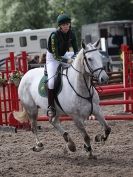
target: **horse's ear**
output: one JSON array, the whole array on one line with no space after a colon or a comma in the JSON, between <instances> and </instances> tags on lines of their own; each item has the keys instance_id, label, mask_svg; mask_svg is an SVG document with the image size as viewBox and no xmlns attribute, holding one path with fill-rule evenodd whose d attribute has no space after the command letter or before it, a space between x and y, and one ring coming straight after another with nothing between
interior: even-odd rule
<instances>
[{"instance_id":1,"label":"horse's ear","mask_svg":"<svg viewBox=\"0 0 133 177\"><path fill-rule=\"evenodd\" d=\"M100 47L99 43L100 45L100 39L99 39L92 45L96 48L99 48Z\"/></svg>"},{"instance_id":2,"label":"horse's ear","mask_svg":"<svg viewBox=\"0 0 133 177\"><path fill-rule=\"evenodd\" d=\"M81 45L84 50L86 47L84 40L83 39Z\"/></svg>"}]
</instances>

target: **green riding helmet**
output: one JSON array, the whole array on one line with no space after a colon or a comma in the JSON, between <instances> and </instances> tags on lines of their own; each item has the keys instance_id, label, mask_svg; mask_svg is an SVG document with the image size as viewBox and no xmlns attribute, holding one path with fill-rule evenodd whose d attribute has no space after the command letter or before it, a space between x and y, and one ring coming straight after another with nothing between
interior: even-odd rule
<instances>
[{"instance_id":1,"label":"green riding helmet","mask_svg":"<svg viewBox=\"0 0 133 177\"><path fill-rule=\"evenodd\" d=\"M59 26L60 25L66 23L70 23L71 22L71 18L66 14L62 13L64 14L60 14L57 18L57 22Z\"/></svg>"}]
</instances>

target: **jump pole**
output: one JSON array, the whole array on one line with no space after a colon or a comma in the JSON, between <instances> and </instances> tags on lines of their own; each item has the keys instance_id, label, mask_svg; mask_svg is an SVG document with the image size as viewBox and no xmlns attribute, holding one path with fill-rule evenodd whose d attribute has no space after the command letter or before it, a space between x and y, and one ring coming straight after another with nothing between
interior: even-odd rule
<instances>
[{"instance_id":1,"label":"jump pole","mask_svg":"<svg viewBox=\"0 0 133 177\"><path fill-rule=\"evenodd\" d=\"M119 114L121 115L106 115L105 118L107 120L133 120L133 115L129 114L130 115ZM60 121L71 121L72 119L72 117L65 115L60 117ZM42 116L38 117L37 121L49 121L48 117L44 115L45 116ZM96 120L95 117L91 118L91 116L87 118L90 120Z\"/></svg>"}]
</instances>

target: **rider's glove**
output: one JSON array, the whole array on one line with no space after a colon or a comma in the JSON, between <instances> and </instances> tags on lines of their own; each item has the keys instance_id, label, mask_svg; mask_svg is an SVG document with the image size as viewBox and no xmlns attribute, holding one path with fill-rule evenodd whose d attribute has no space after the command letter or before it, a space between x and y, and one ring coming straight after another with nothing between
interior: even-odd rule
<instances>
[{"instance_id":1,"label":"rider's glove","mask_svg":"<svg viewBox=\"0 0 133 177\"><path fill-rule=\"evenodd\" d=\"M74 61L71 59L67 59L67 63L70 64Z\"/></svg>"},{"instance_id":2,"label":"rider's glove","mask_svg":"<svg viewBox=\"0 0 133 177\"><path fill-rule=\"evenodd\" d=\"M61 62L67 63L70 64L74 61L70 58L68 58L64 56L62 56L62 58Z\"/></svg>"}]
</instances>

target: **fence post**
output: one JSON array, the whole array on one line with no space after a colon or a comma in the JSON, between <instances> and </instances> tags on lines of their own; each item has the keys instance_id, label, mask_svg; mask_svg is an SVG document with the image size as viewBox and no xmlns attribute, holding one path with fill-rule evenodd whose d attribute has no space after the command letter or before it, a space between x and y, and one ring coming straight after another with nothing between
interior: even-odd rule
<instances>
[{"instance_id":1,"label":"fence post","mask_svg":"<svg viewBox=\"0 0 133 177\"><path fill-rule=\"evenodd\" d=\"M0 125L3 125L2 112L2 104L1 106L2 101L1 96L1 92L0 95Z\"/></svg>"},{"instance_id":2,"label":"fence post","mask_svg":"<svg viewBox=\"0 0 133 177\"><path fill-rule=\"evenodd\" d=\"M129 73L128 69L129 61L129 47L127 45L123 45L122 44L121 49L123 53L123 84L124 88L130 87L129 86ZM124 100L128 100L129 98L129 92L124 92ZM129 104L125 104L127 105L124 105L124 110L125 112L129 112Z\"/></svg>"},{"instance_id":3,"label":"fence post","mask_svg":"<svg viewBox=\"0 0 133 177\"><path fill-rule=\"evenodd\" d=\"M24 50L22 53L22 60L23 72L25 75L26 71L27 73L28 67L27 54Z\"/></svg>"}]
</instances>

